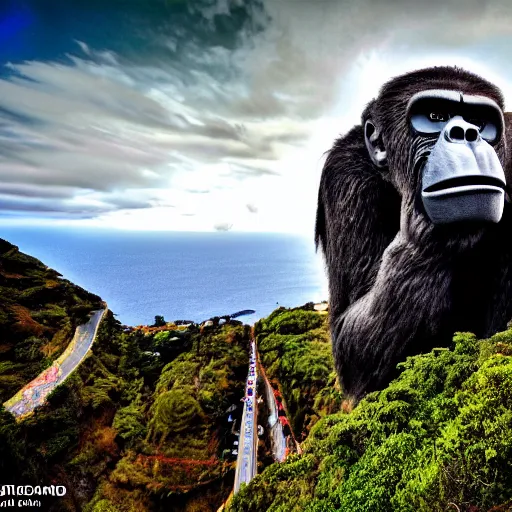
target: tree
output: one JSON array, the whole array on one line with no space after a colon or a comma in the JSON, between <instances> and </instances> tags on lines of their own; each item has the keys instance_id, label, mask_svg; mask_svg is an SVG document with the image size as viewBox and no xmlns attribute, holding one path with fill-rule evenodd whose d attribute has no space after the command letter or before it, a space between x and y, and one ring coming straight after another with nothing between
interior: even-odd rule
<instances>
[{"instance_id":1,"label":"tree","mask_svg":"<svg viewBox=\"0 0 512 512\"><path fill-rule=\"evenodd\" d=\"M166 325L166 323L164 317L160 315L156 315L158 316L155 316L155 320L154 327L162 327Z\"/></svg>"}]
</instances>

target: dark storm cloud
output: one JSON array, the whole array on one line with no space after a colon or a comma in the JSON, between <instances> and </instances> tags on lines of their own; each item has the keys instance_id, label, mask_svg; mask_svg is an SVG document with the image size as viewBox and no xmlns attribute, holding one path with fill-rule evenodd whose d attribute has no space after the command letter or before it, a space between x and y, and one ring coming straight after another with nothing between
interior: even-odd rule
<instances>
[{"instance_id":1,"label":"dark storm cloud","mask_svg":"<svg viewBox=\"0 0 512 512\"><path fill-rule=\"evenodd\" d=\"M0 209L8 211L20 211L37 213L42 212L61 212L73 216L77 215L81 216L86 215L94 216L103 213L125 209L140 209L149 208L153 206L152 202L136 199L117 197L109 197L103 201L99 200L95 201L72 202L61 198L50 197L46 198L36 197L32 197L7 194L0 188Z\"/></svg>"},{"instance_id":2,"label":"dark storm cloud","mask_svg":"<svg viewBox=\"0 0 512 512\"><path fill-rule=\"evenodd\" d=\"M43 213L60 212L72 215L76 214L80 215L87 214L96 215L100 213L104 213L112 209L105 205L91 205L83 206L71 204L67 204L63 202L56 202L52 200L48 200L35 198L14 198L11 196L6 196L0 195L0 206L2 210L13 211L20 211L36 213L43 212Z\"/></svg>"},{"instance_id":3,"label":"dark storm cloud","mask_svg":"<svg viewBox=\"0 0 512 512\"><path fill-rule=\"evenodd\" d=\"M52 187L39 186L30 184L8 183L0 183L0 195L5 195L23 197L44 198L59 199L63 199L71 197L79 190L67 187L50 186Z\"/></svg>"},{"instance_id":4,"label":"dark storm cloud","mask_svg":"<svg viewBox=\"0 0 512 512\"><path fill-rule=\"evenodd\" d=\"M208 82L233 79L234 67L220 65L229 53L242 44L242 39L262 30L263 8L259 2L218 2L203 1L191 3L154 2L150 3L136 2L123 5L123 16L111 6L96 2L75 2L74 7L49 0L43 10L38 2L26 2L25 11L29 32L21 29L9 39L11 51L4 47L0 54L6 57L0 81L0 182L6 184L5 191L13 197L0 203L0 208L39 211L55 208L71 213L73 209L65 200L78 202L80 190L106 192L118 189L143 189L147 187L166 187L175 172L200 162L213 163L227 157L250 159L258 157L261 148L267 158L277 158L277 153L270 142L261 143L258 135L247 138L245 127L234 120L216 114L215 109L197 108L192 97L185 101L184 92L188 85L200 81L204 90L208 91ZM48 187L61 187L54 195L63 200L48 206L46 202L24 201L23 196L45 199ZM107 203L114 207L148 207L144 200L132 199ZM38 43L44 60L39 60L37 52L26 53L28 37ZM76 23L78 9L85 22L91 14L97 26ZM88 206L90 211L104 212L111 209L106 205L99 207ZM20 13L0 9L0 18ZM46 20L38 27L36 20ZM70 35L75 42L69 47Z\"/></svg>"}]
</instances>

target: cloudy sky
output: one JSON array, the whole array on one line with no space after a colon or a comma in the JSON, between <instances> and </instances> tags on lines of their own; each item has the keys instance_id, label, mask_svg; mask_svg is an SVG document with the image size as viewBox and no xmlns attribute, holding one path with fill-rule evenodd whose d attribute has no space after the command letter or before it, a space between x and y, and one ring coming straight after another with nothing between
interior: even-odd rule
<instances>
[{"instance_id":1,"label":"cloudy sky","mask_svg":"<svg viewBox=\"0 0 512 512\"><path fill-rule=\"evenodd\" d=\"M79 0L0 0L0 225L74 224L135 229L207 231L216 230L298 232L312 237L317 186L325 153L336 136L358 123L361 110L388 77L427 65L455 64L484 75L502 87L512 109L512 8L507 1L463 0L458 1L306 0Z\"/></svg>"}]
</instances>

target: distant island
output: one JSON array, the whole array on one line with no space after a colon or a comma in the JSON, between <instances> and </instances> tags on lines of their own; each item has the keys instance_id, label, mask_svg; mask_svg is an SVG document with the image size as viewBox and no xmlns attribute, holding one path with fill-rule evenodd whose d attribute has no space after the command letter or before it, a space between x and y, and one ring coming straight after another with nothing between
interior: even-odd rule
<instances>
[{"instance_id":1,"label":"distant island","mask_svg":"<svg viewBox=\"0 0 512 512\"><path fill-rule=\"evenodd\" d=\"M253 314L257 311L249 309L248 309L240 311L239 311L228 316L232 317L230 318L235 318L246 315Z\"/></svg>"}]
</instances>

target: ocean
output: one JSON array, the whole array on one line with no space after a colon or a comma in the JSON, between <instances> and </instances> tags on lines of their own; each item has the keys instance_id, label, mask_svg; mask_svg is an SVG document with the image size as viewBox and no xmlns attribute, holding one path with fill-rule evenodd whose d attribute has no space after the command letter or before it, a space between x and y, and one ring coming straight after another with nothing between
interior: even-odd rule
<instances>
[{"instance_id":1,"label":"ocean","mask_svg":"<svg viewBox=\"0 0 512 512\"><path fill-rule=\"evenodd\" d=\"M102 297L124 325L153 324L155 315L163 315L166 320L192 320L197 322L247 309L255 310L255 314L239 317L244 323L252 324L258 319L266 316L279 306L294 307L313 301L327 300L327 284L320 254L315 254L313 236L308 239L296 235L228 232L200 233L166 232L138 232L85 228L52 228L0 227L0 237L18 246L21 251L39 259L45 264L61 273L65 278Z\"/></svg>"}]
</instances>

